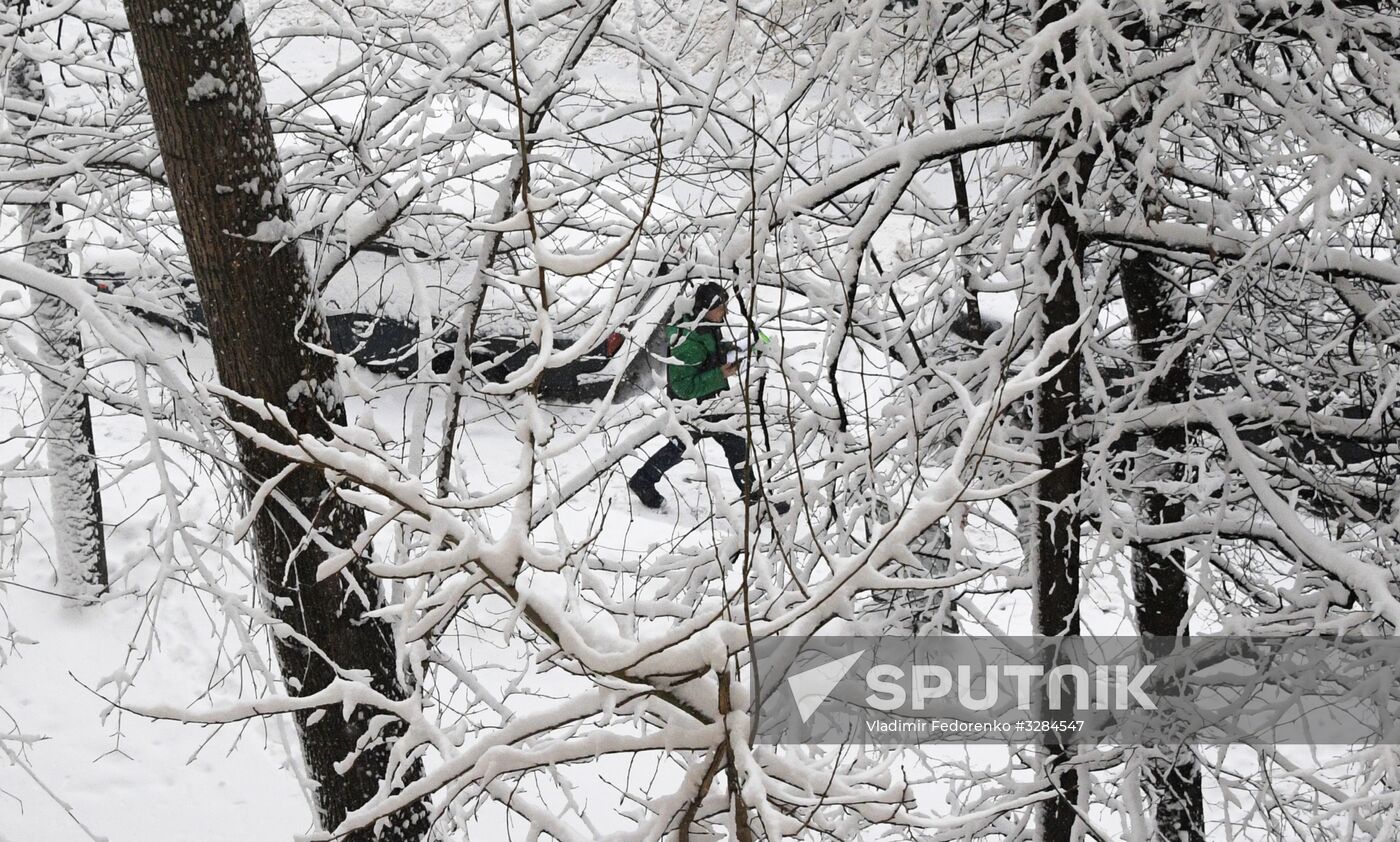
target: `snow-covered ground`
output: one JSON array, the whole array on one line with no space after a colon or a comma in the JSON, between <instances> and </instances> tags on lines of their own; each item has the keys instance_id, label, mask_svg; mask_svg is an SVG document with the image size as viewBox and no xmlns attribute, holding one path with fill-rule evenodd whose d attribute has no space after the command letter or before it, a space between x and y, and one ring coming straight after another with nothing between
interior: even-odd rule
<instances>
[{"instance_id":1,"label":"snow-covered ground","mask_svg":"<svg viewBox=\"0 0 1400 842\"><path fill-rule=\"evenodd\" d=\"M208 704L202 695L227 667L217 614L211 621L211 604L178 573L154 588L164 565L152 556L150 536L144 531L154 518L148 500L156 485L148 469L104 493L111 530L107 547L117 581L112 593L96 606L79 606L55 593L46 482L41 478L5 481L0 502L6 518L0 546L0 746L0 839L10 842L29 840L149 840L289 838L291 832L309 828L310 812L292 769L296 739L287 722L259 721L236 727L205 729L152 720L115 709L108 702L125 677L135 677L130 697L154 698L168 691L176 704ZM142 456L144 428L138 420L106 414L96 416L97 445L109 481L116 466L135 462ZM0 374L0 428L11 430L37 421L38 407L23 377L10 370ZM32 442L16 435L0 447L0 461L10 461ZM217 503L197 489L187 511L192 518Z\"/></svg>"}]
</instances>

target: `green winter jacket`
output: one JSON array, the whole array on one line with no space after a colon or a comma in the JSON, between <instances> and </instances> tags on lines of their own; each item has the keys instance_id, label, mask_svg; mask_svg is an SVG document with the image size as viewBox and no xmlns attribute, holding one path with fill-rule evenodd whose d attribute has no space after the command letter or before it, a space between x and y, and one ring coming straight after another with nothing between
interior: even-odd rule
<instances>
[{"instance_id":1,"label":"green winter jacket","mask_svg":"<svg viewBox=\"0 0 1400 842\"><path fill-rule=\"evenodd\" d=\"M672 398L701 401L724 390L728 381L723 372L725 345L722 341L719 325L701 325L691 329L672 324L666 328L670 356L681 362L668 364L667 370L668 390Z\"/></svg>"}]
</instances>

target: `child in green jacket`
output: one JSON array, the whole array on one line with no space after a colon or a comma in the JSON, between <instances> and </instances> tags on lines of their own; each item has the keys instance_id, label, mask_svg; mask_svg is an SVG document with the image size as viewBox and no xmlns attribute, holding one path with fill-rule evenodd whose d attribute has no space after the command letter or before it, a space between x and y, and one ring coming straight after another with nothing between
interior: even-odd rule
<instances>
[{"instance_id":1,"label":"child in green jacket","mask_svg":"<svg viewBox=\"0 0 1400 842\"><path fill-rule=\"evenodd\" d=\"M689 317L666 327L670 356L676 361L667 365L668 394L674 399L702 403L725 389L729 378L737 373L739 363L725 361L733 346L723 340L721 327L727 315L727 295L719 283L707 282L697 288L693 307ZM663 475L683 459L685 444L680 438L672 438L664 447L651 457L629 481L629 487L645 507L655 510L663 509L664 499L655 488ZM707 437L719 443L725 454L735 483L752 503L759 500L748 466L749 453L746 438L734 433L692 427L689 434L697 442ZM712 423L724 419L723 415L702 416L702 422ZM779 502L773 507L781 514L787 511L789 505Z\"/></svg>"}]
</instances>

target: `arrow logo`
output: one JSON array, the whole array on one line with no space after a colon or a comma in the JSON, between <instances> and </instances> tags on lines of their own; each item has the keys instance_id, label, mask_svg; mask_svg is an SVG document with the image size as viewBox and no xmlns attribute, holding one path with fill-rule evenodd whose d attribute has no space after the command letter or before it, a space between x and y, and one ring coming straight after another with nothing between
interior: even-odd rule
<instances>
[{"instance_id":1,"label":"arrow logo","mask_svg":"<svg viewBox=\"0 0 1400 842\"><path fill-rule=\"evenodd\" d=\"M842 658L790 676L786 679L802 720L805 724L864 652L858 651Z\"/></svg>"}]
</instances>

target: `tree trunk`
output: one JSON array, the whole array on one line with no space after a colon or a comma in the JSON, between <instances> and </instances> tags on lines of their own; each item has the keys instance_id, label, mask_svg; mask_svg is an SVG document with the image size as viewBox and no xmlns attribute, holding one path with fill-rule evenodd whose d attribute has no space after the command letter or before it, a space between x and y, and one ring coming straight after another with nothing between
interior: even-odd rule
<instances>
[{"instance_id":1,"label":"tree trunk","mask_svg":"<svg viewBox=\"0 0 1400 842\"><path fill-rule=\"evenodd\" d=\"M45 367L41 374L41 398L45 413L45 446L50 476L50 508L60 592L90 603L109 586L109 577L99 479L89 398L80 386L86 377L78 313L56 297L38 294L35 318L39 357ZM34 205L21 213L26 262L57 275L67 275L68 263L61 214L49 205Z\"/></svg>"},{"instance_id":2,"label":"tree trunk","mask_svg":"<svg viewBox=\"0 0 1400 842\"><path fill-rule=\"evenodd\" d=\"M81 387L86 375L80 326L76 311L56 297L37 293L34 316L41 381L40 395L45 415L45 448L50 476L50 515L54 533L54 547L59 591L89 603L109 585L102 506L89 399ZM25 262L54 274L68 276L70 267L61 209L47 202L24 206L20 213ZM43 105L46 97L39 65L15 45L8 74L8 93L17 100ZM33 121L31 116L12 112L10 124L20 131ZM45 184L34 185L41 192Z\"/></svg>"},{"instance_id":3,"label":"tree trunk","mask_svg":"<svg viewBox=\"0 0 1400 842\"><path fill-rule=\"evenodd\" d=\"M960 247L959 261L964 305L965 337L980 342L987 338L987 331L983 321L977 292L973 287L973 275L969 261L975 259L965 254ZM955 201L955 211L960 227L960 233L966 233L971 225L970 200L962 154L956 154L950 157L951 175ZM952 91L953 78L949 72L946 57L940 56L935 65L935 69L942 91L943 126L949 133L957 129L954 98Z\"/></svg>"},{"instance_id":4,"label":"tree trunk","mask_svg":"<svg viewBox=\"0 0 1400 842\"><path fill-rule=\"evenodd\" d=\"M1040 467L1048 472L1037 484L1032 566L1036 634L1048 637L1069 637L1079 635L1080 526L1079 495L1082 485L1082 448L1073 431L1080 412L1082 332L1047 361L1057 372L1037 388L1034 397L1034 430ZM1081 289L1084 245L1076 214L1093 159L1084 160L1076 154L1084 129L1083 114L1076 109L1067 114L1051 139L1039 145L1039 171L1049 182L1039 196L1042 231L1037 254L1042 296L1038 340L1043 344L1052 334L1080 322L1083 306ZM1072 838L1079 792L1078 773L1069 763L1074 750L1054 732L1047 739L1046 773L1058 795L1040 804L1039 835L1044 842L1059 842ZM1076 34L1072 27L1059 37L1057 50L1050 50L1040 59L1039 86L1041 92L1068 88L1076 55ZM1038 7L1036 26L1043 30L1065 18L1077 6L1077 0L1049 0ZM1074 718L1072 712L1045 708L1053 718Z\"/></svg>"},{"instance_id":5,"label":"tree trunk","mask_svg":"<svg viewBox=\"0 0 1400 842\"><path fill-rule=\"evenodd\" d=\"M290 211L241 3L231 0L173 3L163 0L126 0L125 4L172 196L205 312L220 379L224 387L283 410L299 432L328 438L331 424L344 424L345 413L333 361L309 347L328 344L327 328L296 244L280 241ZM273 501L260 508L252 528L253 551L273 613L315 650L286 635L274 635L276 652L287 689L296 696L324 690L340 671L363 670L378 691L401 699L391 628L366 613L383 606L379 584L360 564L318 583L315 570L327 555L292 515ZM400 785L421 775L421 765L390 769L388 743L404 732L399 721L368 740L368 722L378 712L359 705L346 722L338 705L295 716L306 764L317 785L315 799L322 827L331 829L374 796L386 775L398 775ZM290 471L277 487L331 545L347 547L364 527L364 513L336 496L320 470L303 467ZM429 829L425 806L420 802L397 813L381 830L359 829L342 837L353 842L421 839ZM238 436L237 449L249 490L288 467L285 461ZM229 415L283 441L287 435L231 402ZM354 756L354 764L340 774L334 765Z\"/></svg>"},{"instance_id":6,"label":"tree trunk","mask_svg":"<svg viewBox=\"0 0 1400 842\"><path fill-rule=\"evenodd\" d=\"M1133 583L1139 634L1163 637L1188 637L1189 590L1185 550L1178 546L1164 550L1156 546L1138 545L1133 548ZM1138 252L1124 257L1120 269L1122 287L1135 340L1144 363L1157 365L1186 328L1171 300L1168 282L1150 256ZM1199 769L1189 749L1183 747L1180 758L1156 758L1149 767L1149 784L1155 793L1155 821L1158 837L1169 842L1204 842L1203 801ZM1157 430L1150 439L1153 452L1139 457L1146 463L1139 471L1148 488L1142 497L1142 515L1147 524L1158 525L1180 522L1186 513L1182 497L1163 492L1163 483L1180 485L1186 481L1182 462L1170 457L1184 454L1187 443L1187 427L1180 425ZM1183 404L1189 398L1190 376L1188 355L1179 352L1148 388L1148 404Z\"/></svg>"}]
</instances>

